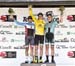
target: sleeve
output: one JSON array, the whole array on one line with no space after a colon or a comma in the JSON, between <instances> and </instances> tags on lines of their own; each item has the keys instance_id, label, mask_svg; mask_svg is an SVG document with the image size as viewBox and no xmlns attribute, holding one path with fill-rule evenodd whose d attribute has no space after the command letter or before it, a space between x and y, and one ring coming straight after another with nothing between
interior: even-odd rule
<instances>
[{"instance_id":1,"label":"sleeve","mask_svg":"<svg viewBox=\"0 0 75 66\"><path fill-rule=\"evenodd\" d=\"M55 25L59 24L59 19L58 18L54 18L53 20L55 24Z\"/></svg>"},{"instance_id":2,"label":"sleeve","mask_svg":"<svg viewBox=\"0 0 75 66\"><path fill-rule=\"evenodd\" d=\"M33 8L29 9L29 13L32 18L35 23L37 19L36 18L33 14L32 9Z\"/></svg>"},{"instance_id":3,"label":"sleeve","mask_svg":"<svg viewBox=\"0 0 75 66\"><path fill-rule=\"evenodd\" d=\"M20 22L15 20L14 22L18 25L25 26L26 26L26 23L24 22Z\"/></svg>"},{"instance_id":4,"label":"sleeve","mask_svg":"<svg viewBox=\"0 0 75 66\"><path fill-rule=\"evenodd\" d=\"M59 24L59 22L57 21L55 21L55 25Z\"/></svg>"}]
</instances>

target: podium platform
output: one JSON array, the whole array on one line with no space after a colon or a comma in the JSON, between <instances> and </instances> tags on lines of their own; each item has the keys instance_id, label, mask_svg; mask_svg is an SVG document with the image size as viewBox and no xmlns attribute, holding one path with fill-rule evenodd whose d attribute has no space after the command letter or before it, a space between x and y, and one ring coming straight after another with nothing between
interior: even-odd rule
<instances>
[{"instance_id":1,"label":"podium platform","mask_svg":"<svg viewBox=\"0 0 75 66\"><path fill-rule=\"evenodd\" d=\"M22 63L21 66L56 66L56 64L52 63L45 64L41 63L36 64L34 63L30 64Z\"/></svg>"}]
</instances>

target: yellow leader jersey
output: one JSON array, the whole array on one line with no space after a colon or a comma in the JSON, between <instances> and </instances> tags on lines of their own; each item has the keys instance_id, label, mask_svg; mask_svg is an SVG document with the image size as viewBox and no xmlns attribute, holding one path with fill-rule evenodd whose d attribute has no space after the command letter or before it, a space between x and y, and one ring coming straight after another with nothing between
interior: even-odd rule
<instances>
[{"instance_id":1,"label":"yellow leader jersey","mask_svg":"<svg viewBox=\"0 0 75 66\"><path fill-rule=\"evenodd\" d=\"M30 15L34 21L35 23L35 34L38 35L44 35L45 22L44 20L40 20L36 19L37 18L33 15L32 10L33 9L29 10Z\"/></svg>"}]
</instances>

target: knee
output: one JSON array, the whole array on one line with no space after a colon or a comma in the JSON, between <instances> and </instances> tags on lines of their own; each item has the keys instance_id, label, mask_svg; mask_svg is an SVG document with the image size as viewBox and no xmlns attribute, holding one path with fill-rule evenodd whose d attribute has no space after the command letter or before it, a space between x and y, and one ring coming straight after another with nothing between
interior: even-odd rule
<instances>
[{"instance_id":1,"label":"knee","mask_svg":"<svg viewBox=\"0 0 75 66\"><path fill-rule=\"evenodd\" d=\"M49 48L49 45L46 45L46 48Z\"/></svg>"},{"instance_id":2,"label":"knee","mask_svg":"<svg viewBox=\"0 0 75 66\"><path fill-rule=\"evenodd\" d=\"M40 48L43 49L43 45L40 45Z\"/></svg>"}]
</instances>

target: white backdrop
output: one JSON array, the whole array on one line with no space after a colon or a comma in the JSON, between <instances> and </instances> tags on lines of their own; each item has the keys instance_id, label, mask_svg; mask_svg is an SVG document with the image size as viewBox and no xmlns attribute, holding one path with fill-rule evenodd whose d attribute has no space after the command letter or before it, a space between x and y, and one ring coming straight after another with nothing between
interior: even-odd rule
<instances>
[{"instance_id":1,"label":"white backdrop","mask_svg":"<svg viewBox=\"0 0 75 66\"><path fill-rule=\"evenodd\" d=\"M64 14L63 17L63 23L60 24L56 27L55 32L55 40L59 40L61 39L68 38L66 39L70 42L55 42L55 56L56 66L67 66L65 65L71 66L75 65L75 58L70 58L67 56L67 52L70 51L74 51L75 49L75 30L74 32L75 28L75 22L70 22L67 20L67 16L70 15L75 15L75 8L65 8ZM25 31L24 28L25 27L19 26L16 28L15 29L16 24L13 22L4 22L0 21L0 32L3 31L9 31L13 33L14 34L4 34L4 35L0 33L0 52L5 51L16 51L17 55L17 57L15 58L4 58L0 57L0 66L11 66L9 65L14 66L21 66L19 65L25 61L24 59L25 57L25 50L20 48L19 47L22 46L26 43L24 43L24 37L26 36L22 35L17 35L14 33L19 32L23 32ZM28 8L13 8L15 12L15 15L17 15L17 20L22 22L23 21L23 17L25 16L27 17L29 15ZM35 14L36 14L40 12L44 13L44 14L48 11L53 11L54 15L58 15L58 18L60 13L59 8L33 8L34 15ZM8 8L0 8L0 15L8 15ZM7 39L5 40L7 41L2 41L3 38ZM3 26L10 26L11 24L11 27L6 27L6 28ZM15 41L13 42L10 40L14 39ZM17 49L13 48L15 47L17 47L19 48ZM70 32L69 36L68 33L68 32ZM11 46L11 48L8 47ZM62 27L65 26L67 27Z\"/></svg>"}]
</instances>

